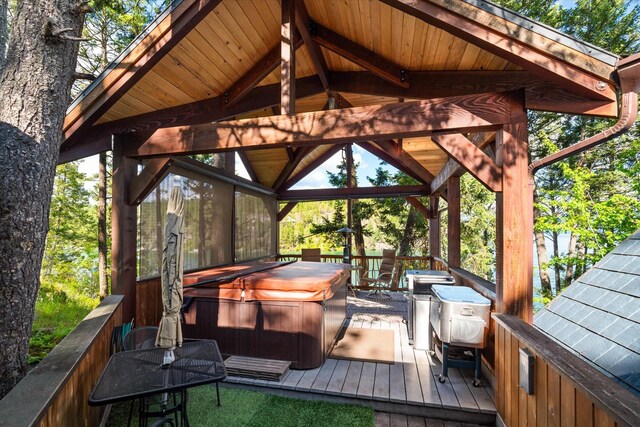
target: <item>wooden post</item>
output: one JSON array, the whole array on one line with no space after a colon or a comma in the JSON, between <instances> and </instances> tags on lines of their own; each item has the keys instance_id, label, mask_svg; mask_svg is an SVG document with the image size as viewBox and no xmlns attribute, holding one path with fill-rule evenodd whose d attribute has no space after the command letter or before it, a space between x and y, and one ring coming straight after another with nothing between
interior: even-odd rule
<instances>
[{"instance_id":1,"label":"wooden post","mask_svg":"<svg viewBox=\"0 0 640 427\"><path fill-rule=\"evenodd\" d=\"M533 315L533 273L532 269L533 259L533 180L528 170L527 131L527 121L523 98L514 97L511 107L512 123L505 125L496 133L496 163L503 167L503 191L496 194L496 286L496 307L498 312L515 315L531 324Z\"/></svg>"},{"instance_id":2,"label":"wooden post","mask_svg":"<svg viewBox=\"0 0 640 427\"><path fill-rule=\"evenodd\" d=\"M449 267L460 267L461 258L460 257L461 248L460 243L460 177L456 176L452 176L447 180L448 224L447 230L448 234L448 263Z\"/></svg>"},{"instance_id":3,"label":"wooden post","mask_svg":"<svg viewBox=\"0 0 640 427\"><path fill-rule=\"evenodd\" d=\"M123 156L122 152L123 146L127 144L123 137L114 137L112 188L112 266L111 274L112 282L111 294L124 294L122 317L124 321L129 321L136 316L136 272L137 214L137 207L128 204L128 190L130 184L136 176L138 163L134 159Z\"/></svg>"},{"instance_id":4,"label":"wooden post","mask_svg":"<svg viewBox=\"0 0 640 427\"><path fill-rule=\"evenodd\" d=\"M430 196L431 217L429 220L429 255L433 257L441 257L441 245L440 222L440 215L438 210L438 206L439 196Z\"/></svg>"},{"instance_id":5,"label":"wooden post","mask_svg":"<svg viewBox=\"0 0 640 427\"><path fill-rule=\"evenodd\" d=\"M295 24L295 0L282 0L282 14L281 37L281 114L291 115L295 115L295 48L294 44Z\"/></svg>"}]
</instances>

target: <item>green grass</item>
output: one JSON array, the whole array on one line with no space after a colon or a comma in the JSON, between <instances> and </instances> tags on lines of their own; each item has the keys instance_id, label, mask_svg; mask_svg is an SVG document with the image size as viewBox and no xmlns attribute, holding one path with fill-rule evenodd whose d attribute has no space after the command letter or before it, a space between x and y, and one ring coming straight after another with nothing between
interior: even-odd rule
<instances>
[{"instance_id":1,"label":"green grass","mask_svg":"<svg viewBox=\"0 0 640 427\"><path fill-rule=\"evenodd\" d=\"M338 427L374 427L374 413L372 408L319 401L311 401L277 396L251 391L220 387L221 407L216 406L215 386L202 386L189 390L188 412L190 424L195 427L201 426L264 427L287 427L291 426ZM113 406L107 426L126 426L130 402L124 402ZM137 418L132 424L137 426Z\"/></svg>"},{"instance_id":2,"label":"green grass","mask_svg":"<svg viewBox=\"0 0 640 427\"><path fill-rule=\"evenodd\" d=\"M84 317L97 305L98 301L85 297L70 295L62 291L43 285L40 290L36 304L35 315L30 342L28 361L29 365L36 365L52 349L81 322Z\"/></svg>"}]
</instances>

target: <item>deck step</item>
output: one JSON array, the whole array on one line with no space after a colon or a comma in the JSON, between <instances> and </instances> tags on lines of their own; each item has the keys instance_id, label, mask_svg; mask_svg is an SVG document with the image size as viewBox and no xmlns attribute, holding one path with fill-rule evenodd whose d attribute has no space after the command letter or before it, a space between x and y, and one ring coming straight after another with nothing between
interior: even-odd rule
<instances>
[{"instance_id":1,"label":"deck step","mask_svg":"<svg viewBox=\"0 0 640 427\"><path fill-rule=\"evenodd\" d=\"M258 379L272 381L281 381L288 372L291 362L287 361L276 360L236 356L231 356L225 360L225 365L229 376L234 376Z\"/></svg>"}]
</instances>

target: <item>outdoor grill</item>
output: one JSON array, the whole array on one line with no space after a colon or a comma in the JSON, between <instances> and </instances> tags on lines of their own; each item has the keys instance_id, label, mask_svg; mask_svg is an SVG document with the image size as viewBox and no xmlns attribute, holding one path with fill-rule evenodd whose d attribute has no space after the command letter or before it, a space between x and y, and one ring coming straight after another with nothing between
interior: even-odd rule
<instances>
[{"instance_id":1,"label":"outdoor grill","mask_svg":"<svg viewBox=\"0 0 640 427\"><path fill-rule=\"evenodd\" d=\"M490 317L490 301L471 288L463 286L446 286L434 285L432 289L434 297L431 303L430 322L437 337L442 343L442 350L441 357L443 365L443 371L439 378L439 382L445 382L448 372L448 367L475 368L474 386L480 385L480 351L485 345ZM451 346L473 349L474 361L455 360L451 359L449 350Z\"/></svg>"},{"instance_id":2,"label":"outdoor grill","mask_svg":"<svg viewBox=\"0 0 640 427\"><path fill-rule=\"evenodd\" d=\"M445 285L451 285L455 284L454 278L445 271L429 270L407 270L405 274L409 291L407 309L407 322L409 341L412 346L416 349L423 350L431 350L431 330L429 318L430 314L430 306L432 298L432 287L434 284Z\"/></svg>"}]
</instances>

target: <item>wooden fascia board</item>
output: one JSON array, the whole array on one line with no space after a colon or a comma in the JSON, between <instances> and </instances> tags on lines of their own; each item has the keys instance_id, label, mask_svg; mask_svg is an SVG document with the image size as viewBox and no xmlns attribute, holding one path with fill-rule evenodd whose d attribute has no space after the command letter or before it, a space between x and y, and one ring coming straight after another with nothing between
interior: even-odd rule
<instances>
[{"instance_id":1,"label":"wooden fascia board","mask_svg":"<svg viewBox=\"0 0 640 427\"><path fill-rule=\"evenodd\" d=\"M328 74L328 69L325 58L317 44L312 40L310 32L309 15L303 0L296 0L296 26L307 48L311 60L319 78L325 90L329 89Z\"/></svg>"},{"instance_id":2,"label":"wooden fascia board","mask_svg":"<svg viewBox=\"0 0 640 427\"><path fill-rule=\"evenodd\" d=\"M228 107L236 103L250 93L252 89L279 66L281 63L281 47L279 43L263 57L248 71L239 78L224 94L226 107ZM301 37L295 38L294 48L297 49L304 43Z\"/></svg>"},{"instance_id":3,"label":"wooden fascia board","mask_svg":"<svg viewBox=\"0 0 640 427\"><path fill-rule=\"evenodd\" d=\"M75 144L63 143L60 154L63 158L69 157L73 160L99 153L106 150L94 140L108 137L110 142L111 134L127 133L138 134L155 130L163 127L180 126L185 126L228 119L232 118L240 114L274 106L280 104L280 83L264 86L256 87L247 96L231 106L226 105L224 101L224 95L205 100L126 118L94 126L89 131L91 136L84 141L79 141ZM325 92L317 75L304 78L296 79L296 94L301 98ZM79 153L72 156L65 153L70 150L74 150Z\"/></svg>"},{"instance_id":4,"label":"wooden fascia board","mask_svg":"<svg viewBox=\"0 0 640 427\"><path fill-rule=\"evenodd\" d=\"M433 213L430 209L430 208L425 207L423 203L418 199L416 197L408 196L410 197L406 197L407 202L413 207L426 219L431 219L435 218L434 214Z\"/></svg>"},{"instance_id":5,"label":"wooden fascia board","mask_svg":"<svg viewBox=\"0 0 640 427\"><path fill-rule=\"evenodd\" d=\"M63 132L64 140L81 137L83 132L91 126L155 65L219 4L221 0L182 0L173 10L114 67L113 66L90 92L82 96L81 100L71 110L66 117Z\"/></svg>"},{"instance_id":6,"label":"wooden fascia board","mask_svg":"<svg viewBox=\"0 0 640 427\"><path fill-rule=\"evenodd\" d=\"M144 199L168 173L172 162L171 158L166 157L164 158L155 158L150 160L145 166L138 176L137 175L129 185L128 192L128 204L132 206L138 206Z\"/></svg>"},{"instance_id":7,"label":"wooden fascia board","mask_svg":"<svg viewBox=\"0 0 640 427\"><path fill-rule=\"evenodd\" d=\"M237 151L239 157L243 164L247 173L252 181L256 182L260 182L255 171L252 164L248 158L245 151L241 150Z\"/></svg>"},{"instance_id":8,"label":"wooden fascia board","mask_svg":"<svg viewBox=\"0 0 640 427\"><path fill-rule=\"evenodd\" d=\"M392 84L367 71L343 72L331 72L329 77L332 90L344 92L379 96L427 99L438 97L468 95L481 93L518 90L524 88L526 93L525 103L526 109L574 114L610 117L617 117L618 107L616 100L595 100L572 92L559 86L555 83L541 79L530 71L510 71L415 71L411 73L411 87L405 89Z\"/></svg>"},{"instance_id":9,"label":"wooden fascia board","mask_svg":"<svg viewBox=\"0 0 640 427\"><path fill-rule=\"evenodd\" d=\"M405 186L369 187L336 188L295 190L289 190L278 193L278 200L291 202L331 200L350 199L384 198L395 197L404 197L413 196L420 197L429 195L429 186L423 185L409 185Z\"/></svg>"},{"instance_id":10,"label":"wooden fascia board","mask_svg":"<svg viewBox=\"0 0 640 427\"><path fill-rule=\"evenodd\" d=\"M602 77L595 77L589 73L557 58L552 55L535 49L526 43L516 38L480 24L472 19L458 14L438 5L426 0L381 0L386 4L438 28L445 30L453 35L539 75L546 80L558 83L562 87L568 88L577 93L592 99L606 101L614 101L616 97L616 91L610 81Z\"/></svg>"},{"instance_id":11,"label":"wooden fascia board","mask_svg":"<svg viewBox=\"0 0 640 427\"><path fill-rule=\"evenodd\" d=\"M314 42L323 47L353 62L392 84L405 88L409 88L408 73L401 66L352 41L341 35L317 23L310 21L311 37Z\"/></svg>"},{"instance_id":12,"label":"wooden fascia board","mask_svg":"<svg viewBox=\"0 0 640 427\"><path fill-rule=\"evenodd\" d=\"M240 149L276 148L288 145L357 143L362 141L425 136L435 131L456 132L475 132L497 129L509 120L509 102L512 94L497 93L423 101L406 102L376 106L359 107L297 114L292 116L284 115L197 125L158 129L145 141L141 141L140 146L128 146L125 155L135 157L148 157L178 154L182 155Z\"/></svg>"},{"instance_id":13,"label":"wooden fascia board","mask_svg":"<svg viewBox=\"0 0 640 427\"><path fill-rule=\"evenodd\" d=\"M277 214L277 222L279 222L283 220L295 207L298 203L299 202L288 202Z\"/></svg>"},{"instance_id":14,"label":"wooden fascia board","mask_svg":"<svg viewBox=\"0 0 640 427\"><path fill-rule=\"evenodd\" d=\"M288 189L290 188L301 180L314 170L320 166L331 157L341 150L345 146L341 145L335 145L331 147L324 153L305 166L297 173L288 179L282 186L283 189Z\"/></svg>"},{"instance_id":15,"label":"wooden fascia board","mask_svg":"<svg viewBox=\"0 0 640 427\"><path fill-rule=\"evenodd\" d=\"M436 144L491 191L496 192L502 191L502 168L498 165L478 147L461 134L449 134L447 135L432 135L431 139Z\"/></svg>"},{"instance_id":16,"label":"wooden fascia board","mask_svg":"<svg viewBox=\"0 0 640 427\"><path fill-rule=\"evenodd\" d=\"M62 151L59 153L58 164L63 164L69 162L79 160L103 152L112 150L112 134L103 134L91 139L91 143L77 144L68 150Z\"/></svg>"}]
</instances>

